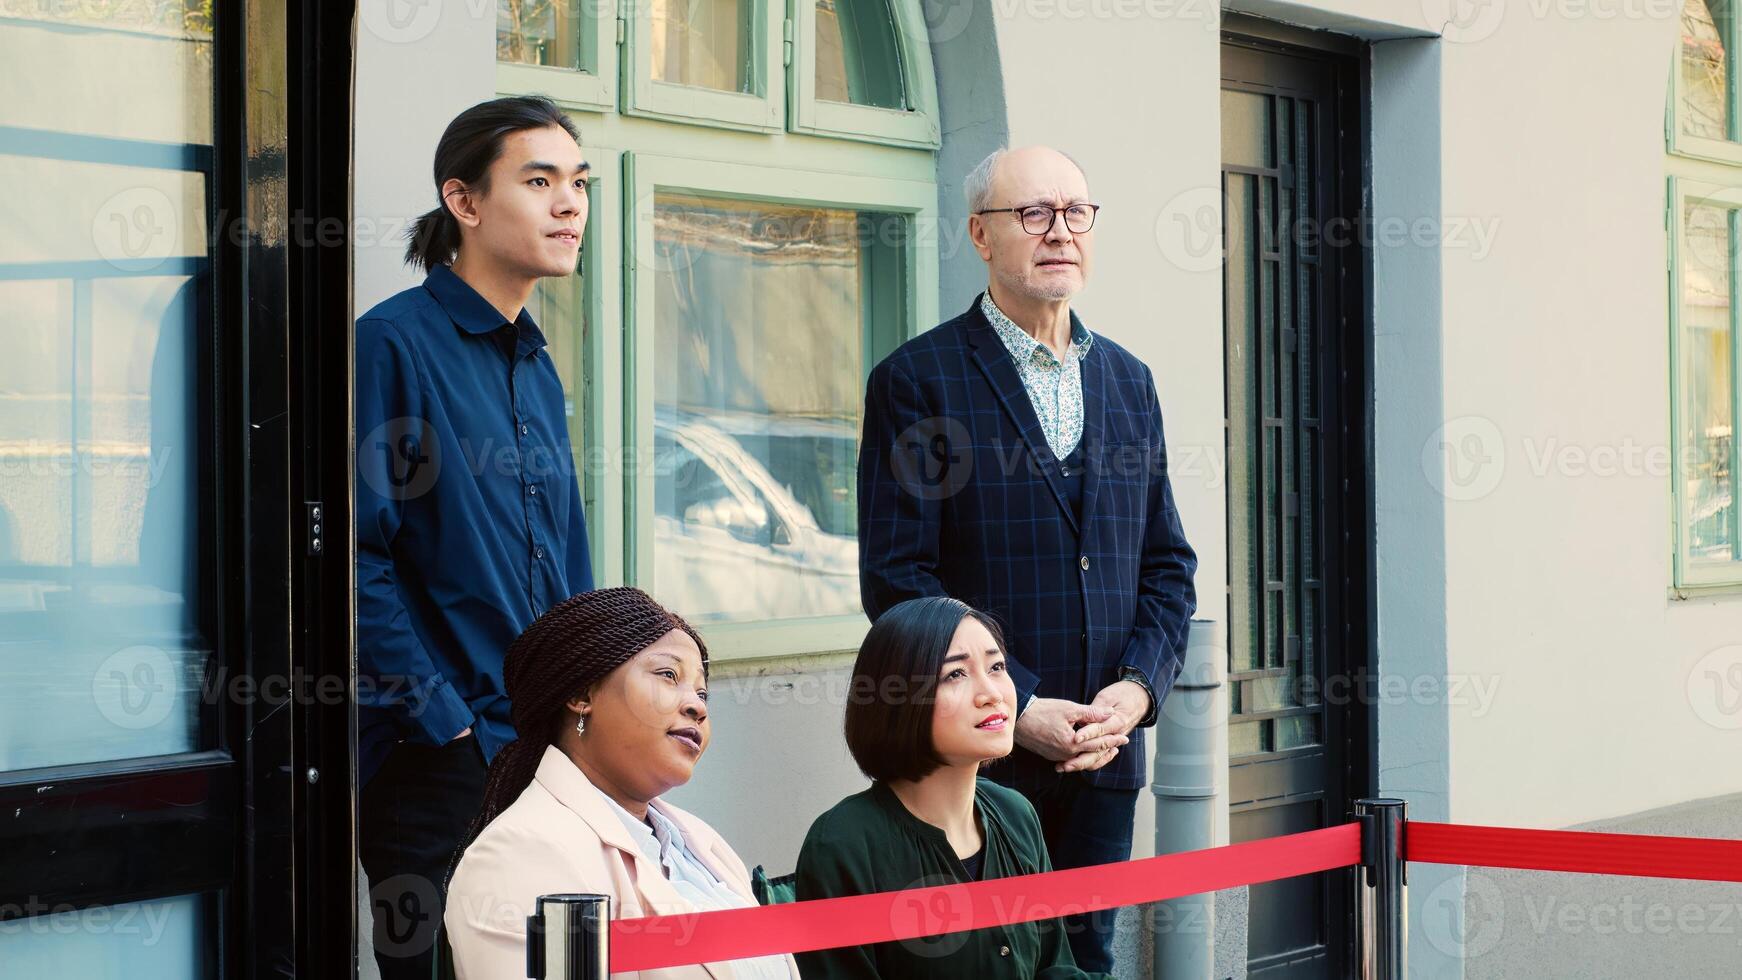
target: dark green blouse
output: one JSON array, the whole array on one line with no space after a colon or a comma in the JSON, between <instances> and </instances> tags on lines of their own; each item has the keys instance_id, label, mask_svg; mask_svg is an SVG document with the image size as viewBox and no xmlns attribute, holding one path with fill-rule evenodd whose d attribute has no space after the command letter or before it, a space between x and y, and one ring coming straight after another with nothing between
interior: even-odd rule
<instances>
[{"instance_id":1,"label":"dark green blouse","mask_svg":"<svg viewBox=\"0 0 1742 980\"><path fill-rule=\"evenodd\" d=\"M916 818L884 783L879 783L840 802L814 822L799 854L795 886L799 901L965 882L970 879L942 829ZM1077 969L1060 921L1056 918L919 939L801 953L796 957L804 980L1012 978L1058 980L1107 976ZM975 808L984 841L981 881L1052 870L1038 820L1030 803L1017 792L982 778L976 782ZM950 909L912 909L913 919L948 918ZM1034 895L1029 901L1048 902L1047 895Z\"/></svg>"}]
</instances>

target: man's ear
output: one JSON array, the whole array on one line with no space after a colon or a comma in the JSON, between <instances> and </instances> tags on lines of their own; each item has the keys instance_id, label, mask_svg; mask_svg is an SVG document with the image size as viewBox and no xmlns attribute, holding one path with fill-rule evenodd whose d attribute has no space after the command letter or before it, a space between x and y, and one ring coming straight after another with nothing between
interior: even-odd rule
<instances>
[{"instance_id":1,"label":"man's ear","mask_svg":"<svg viewBox=\"0 0 1742 980\"><path fill-rule=\"evenodd\" d=\"M476 206L475 191L458 178L450 178L442 185L442 198L449 211L462 226L473 228L477 227L480 221Z\"/></svg>"},{"instance_id":2,"label":"man's ear","mask_svg":"<svg viewBox=\"0 0 1742 980\"><path fill-rule=\"evenodd\" d=\"M968 233L970 241L983 259L989 260L990 254L989 229L982 216L970 214L968 218Z\"/></svg>"}]
</instances>

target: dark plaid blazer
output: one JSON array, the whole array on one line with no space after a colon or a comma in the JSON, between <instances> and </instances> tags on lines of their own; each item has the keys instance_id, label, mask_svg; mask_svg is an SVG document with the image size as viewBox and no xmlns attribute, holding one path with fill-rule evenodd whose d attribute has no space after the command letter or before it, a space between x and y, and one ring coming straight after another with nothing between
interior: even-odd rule
<instances>
[{"instance_id":1,"label":"dark plaid blazer","mask_svg":"<svg viewBox=\"0 0 1742 980\"><path fill-rule=\"evenodd\" d=\"M1012 357L982 313L978 297L966 312L907 342L875 367L868 380L858 480L861 589L864 608L872 621L901 600L947 594L992 614L1003 626L1020 706L1031 694L1088 703L1129 664L1147 677L1159 707L1178 675L1196 602L1193 579L1198 560L1185 539L1168 480L1161 412L1151 372L1140 360L1099 334L1082 366L1085 410L1082 521L1074 510ZM1140 788L1147 778L1144 730L1154 722L1153 710L1112 763L1087 775L1092 784L1109 788ZM1017 787L1045 784L1053 764L1019 747L1012 759L987 774Z\"/></svg>"}]
</instances>

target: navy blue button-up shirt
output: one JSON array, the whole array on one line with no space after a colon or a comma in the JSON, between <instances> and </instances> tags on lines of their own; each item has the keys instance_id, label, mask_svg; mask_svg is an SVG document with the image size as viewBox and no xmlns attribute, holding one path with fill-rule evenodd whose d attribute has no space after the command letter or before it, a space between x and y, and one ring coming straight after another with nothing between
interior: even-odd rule
<instances>
[{"instance_id":1,"label":"navy blue button-up shirt","mask_svg":"<svg viewBox=\"0 0 1742 980\"><path fill-rule=\"evenodd\" d=\"M583 510L567 428L564 391L539 329L524 309L512 324L446 266L437 266L420 287L406 290L376 306L358 321L356 360L357 631L360 780L367 781L399 739L440 746L471 726L487 760L514 737L502 678L504 653L511 642L542 612L571 595L594 588Z\"/></svg>"}]
</instances>

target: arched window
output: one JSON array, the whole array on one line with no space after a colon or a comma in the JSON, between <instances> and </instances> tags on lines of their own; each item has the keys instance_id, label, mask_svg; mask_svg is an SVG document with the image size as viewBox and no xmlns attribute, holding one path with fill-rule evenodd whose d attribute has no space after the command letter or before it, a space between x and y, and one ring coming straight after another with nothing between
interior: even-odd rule
<instances>
[{"instance_id":1,"label":"arched window","mask_svg":"<svg viewBox=\"0 0 1742 980\"><path fill-rule=\"evenodd\" d=\"M1742 477L1736 436L1742 408L1737 378L1742 377L1738 290L1742 282L1742 122L1739 118L1736 57L1741 5L1734 0L1686 0L1666 128L1668 135L1669 204L1665 222L1670 233L1671 279L1672 479L1675 504L1675 586L1693 589L1742 585Z\"/></svg>"},{"instance_id":2,"label":"arched window","mask_svg":"<svg viewBox=\"0 0 1742 980\"><path fill-rule=\"evenodd\" d=\"M858 598L855 476L864 380L871 367L896 344L937 321L936 151L939 133L930 49L917 0L820 0L788 6L773 0L655 0L619 7L599 0L498 0L498 91L547 94L571 111L595 174L580 276L540 287L533 306L572 399L571 419L600 582L639 584L705 628L718 657L853 650L866 629Z\"/></svg>"}]
</instances>

